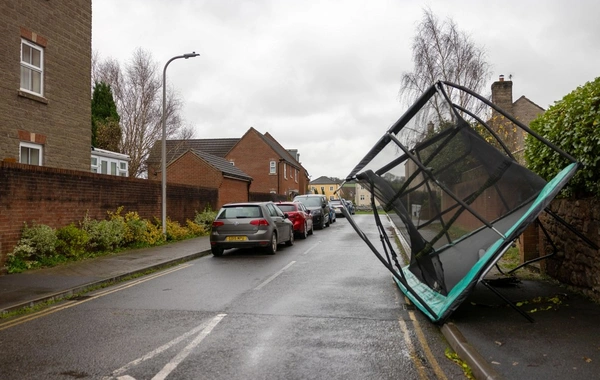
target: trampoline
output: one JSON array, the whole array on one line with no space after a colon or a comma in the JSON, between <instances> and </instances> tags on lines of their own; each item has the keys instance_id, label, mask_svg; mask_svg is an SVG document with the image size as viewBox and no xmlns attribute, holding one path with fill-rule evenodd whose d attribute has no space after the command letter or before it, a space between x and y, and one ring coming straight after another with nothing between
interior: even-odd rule
<instances>
[{"instance_id":1,"label":"trampoline","mask_svg":"<svg viewBox=\"0 0 600 380\"><path fill-rule=\"evenodd\" d=\"M580 167L580 163L483 97L461 86L447 82L436 82L383 135L349 174L344 181L354 181L371 193L371 202L382 245L381 252L364 234L347 211L342 210L352 226L383 264L389 269L402 292L433 322L443 324L472 291L477 283L482 283L507 302L528 319L533 320L489 285L483 278L519 236L545 209ZM516 141L526 136L540 140L564 159L564 168L553 178L547 181L525 167L517 152L512 151ZM393 235L382 223L381 212L387 214L395 227ZM397 245L391 235L397 236L401 244ZM398 254L405 254L406 260L399 259Z\"/></svg>"}]
</instances>

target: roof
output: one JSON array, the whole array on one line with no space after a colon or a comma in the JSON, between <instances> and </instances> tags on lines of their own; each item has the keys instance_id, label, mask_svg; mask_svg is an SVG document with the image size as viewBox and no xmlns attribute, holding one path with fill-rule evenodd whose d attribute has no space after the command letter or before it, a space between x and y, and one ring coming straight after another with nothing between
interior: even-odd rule
<instances>
[{"instance_id":1,"label":"roof","mask_svg":"<svg viewBox=\"0 0 600 380\"><path fill-rule=\"evenodd\" d=\"M514 103L513 101L513 105L519 102L526 101L538 108L542 111L544 111L546 110L534 102L530 100L530 99L523 95L522 96L518 98Z\"/></svg>"},{"instance_id":2,"label":"roof","mask_svg":"<svg viewBox=\"0 0 600 380\"><path fill-rule=\"evenodd\" d=\"M166 140L166 150L167 162L171 162L176 158L182 155L186 151L191 149L205 152L211 155L224 158L226 155L241 138L218 138L214 139L197 139L175 140ZM158 140L151 149L147 161L150 162L160 162L162 153L161 151L162 141Z\"/></svg>"},{"instance_id":3,"label":"roof","mask_svg":"<svg viewBox=\"0 0 600 380\"><path fill-rule=\"evenodd\" d=\"M252 181L252 177L247 174L240 169L235 166L230 162L221 157L216 156L199 150L190 149L190 151L197 156L216 169L222 172L226 176L248 181Z\"/></svg>"},{"instance_id":4,"label":"roof","mask_svg":"<svg viewBox=\"0 0 600 380\"><path fill-rule=\"evenodd\" d=\"M326 176L321 176L314 180L309 183L310 185L323 184L341 184L343 180L331 178Z\"/></svg>"}]
</instances>

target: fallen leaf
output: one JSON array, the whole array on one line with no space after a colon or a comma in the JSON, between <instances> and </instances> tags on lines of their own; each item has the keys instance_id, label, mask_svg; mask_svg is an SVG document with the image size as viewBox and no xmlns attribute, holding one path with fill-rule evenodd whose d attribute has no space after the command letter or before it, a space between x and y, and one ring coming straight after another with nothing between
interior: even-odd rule
<instances>
[{"instance_id":1,"label":"fallen leaf","mask_svg":"<svg viewBox=\"0 0 600 380\"><path fill-rule=\"evenodd\" d=\"M492 361L491 363L496 365L500 365L500 363L495 361Z\"/></svg>"},{"instance_id":2,"label":"fallen leaf","mask_svg":"<svg viewBox=\"0 0 600 380\"><path fill-rule=\"evenodd\" d=\"M519 364L518 362L513 362L513 366L515 366Z\"/></svg>"},{"instance_id":3,"label":"fallen leaf","mask_svg":"<svg viewBox=\"0 0 600 380\"><path fill-rule=\"evenodd\" d=\"M499 345L497 346L502 346L503 344L503 343L499 341L495 341L495 344Z\"/></svg>"},{"instance_id":4,"label":"fallen leaf","mask_svg":"<svg viewBox=\"0 0 600 380\"><path fill-rule=\"evenodd\" d=\"M583 357L584 361L588 363L591 363L592 361L592 359L587 357Z\"/></svg>"}]
</instances>

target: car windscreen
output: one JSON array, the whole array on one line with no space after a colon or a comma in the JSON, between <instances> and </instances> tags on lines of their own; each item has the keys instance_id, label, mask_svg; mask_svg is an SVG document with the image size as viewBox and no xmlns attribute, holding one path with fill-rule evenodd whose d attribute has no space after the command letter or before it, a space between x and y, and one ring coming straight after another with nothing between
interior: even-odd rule
<instances>
[{"instance_id":1,"label":"car windscreen","mask_svg":"<svg viewBox=\"0 0 600 380\"><path fill-rule=\"evenodd\" d=\"M217 217L217 219L224 219L247 218L258 218L262 217L262 212L260 206L248 205L242 206L231 206L222 208Z\"/></svg>"},{"instance_id":2,"label":"car windscreen","mask_svg":"<svg viewBox=\"0 0 600 380\"><path fill-rule=\"evenodd\" d=\"M279 205L275 205L283 212L293 212L297 211L296 208L297 207L293 205L277 204Z\"/></svg>"},{"instance_id":3,"label":"car windscreen","mask_svg":"<svg viewBox=\"0 0 600 380\"><path fill-rule=\"evenodd\" d=\"M303 203L305 206L310 207L321 207L322 203L321 202L321 198L319 197L306 197L302 198L294 199Z\"/></svg>"}]
</instances>

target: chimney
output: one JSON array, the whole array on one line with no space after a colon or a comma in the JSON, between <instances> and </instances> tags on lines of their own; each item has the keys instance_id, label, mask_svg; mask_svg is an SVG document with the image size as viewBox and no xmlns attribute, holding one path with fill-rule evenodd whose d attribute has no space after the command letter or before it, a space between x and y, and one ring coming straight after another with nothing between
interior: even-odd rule
<instances>
[{"instance_id":1,"label":"chimney","mask_svg":"<svg viewBox=\"0 0 600 380\"><path fill-rule=\"evenodd\" d=\"M512 109L513 104L512 95L512 81L504 81L504 75L500 75L499 80L493 83L491 87L492 97L492 102L503 110L509 113L509 114L513 114Z\"/></svg>"}]
</instances>

